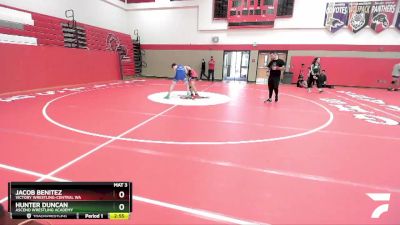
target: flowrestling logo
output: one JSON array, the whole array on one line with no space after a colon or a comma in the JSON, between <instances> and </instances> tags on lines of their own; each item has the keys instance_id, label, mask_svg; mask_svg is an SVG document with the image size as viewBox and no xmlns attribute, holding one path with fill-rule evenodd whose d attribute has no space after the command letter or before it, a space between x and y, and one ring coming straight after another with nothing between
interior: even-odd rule
<instances>
[{"instance_id":1,"label":"flowrestling logo","mask_svg":"<svg viewBox=\"0 0 400 225\"><path fill-rule=\"evenodd\" d=\"M371 218L375 219L379 219L382 215L383 214L388 212L389 210L389 203L391 195L390 193L367 193L366 195L372 199L372 200L377 202L381 202L384 203L380 205L372 212L371 217Z\"/></svg>"}]
</instances>

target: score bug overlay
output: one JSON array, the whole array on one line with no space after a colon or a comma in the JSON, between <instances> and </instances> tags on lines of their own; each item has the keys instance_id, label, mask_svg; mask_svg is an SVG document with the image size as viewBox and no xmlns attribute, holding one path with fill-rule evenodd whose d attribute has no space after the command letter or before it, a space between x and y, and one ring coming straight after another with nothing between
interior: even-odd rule
<instances>
[{"instance_id":1,"label":"score bug overlay","mask_svg":"<svg viewBox=\"0 0 400 225\"><path fill-rule=\"evenodd\" d=\"M9 205L8 210L12 219L129 219L132 208L132 182L45 182L41 183L35 182L10 182L8 191L9 195Z\"/></svg>"}]
</instances>

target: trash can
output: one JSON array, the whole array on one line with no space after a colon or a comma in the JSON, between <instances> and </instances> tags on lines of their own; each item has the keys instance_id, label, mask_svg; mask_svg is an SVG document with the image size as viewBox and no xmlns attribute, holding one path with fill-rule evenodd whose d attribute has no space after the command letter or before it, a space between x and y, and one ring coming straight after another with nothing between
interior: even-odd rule
<instances>
[{"instance_id":1,"label":"trash can","mask_svg":"<svg viewBox=\"0 0 400 225\"><path fill-rule=\"evenodd\" d=\"M293 73L291 72L284 72L282 82L284 84L291 84L292 82L293 77Z\"/></svg>"}]
</instances>

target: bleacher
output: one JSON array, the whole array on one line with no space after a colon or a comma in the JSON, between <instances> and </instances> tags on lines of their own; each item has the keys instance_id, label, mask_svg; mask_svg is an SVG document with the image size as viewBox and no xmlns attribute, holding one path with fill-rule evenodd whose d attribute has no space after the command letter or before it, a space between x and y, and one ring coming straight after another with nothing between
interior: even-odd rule
<instances>
[{"instance_id":1,"label":"bleacher","mask_svg":"<svg viewBox=\"0 0 400 225\"><path fill-rule=\"evenodd\" d=\"M45 15L18 9L6 6L0 4L0 20L4 23L0 23L0 43L34 45L60 47L72 47L67 45L69 36L64 34L62 24L67 24L70 20ZM86 34L86 49L91 50L110 51L112 50L107 48L107 38L109 34L112 34L118 38L119 44L123 46L127 49L127 53L121 61L122 67L122 76L134 76L133 47L130 35L101 28L77 22L77 25L85 30ZM16 24L19 26L10 26L6 24Z\"/></svg>"}]
</instances>

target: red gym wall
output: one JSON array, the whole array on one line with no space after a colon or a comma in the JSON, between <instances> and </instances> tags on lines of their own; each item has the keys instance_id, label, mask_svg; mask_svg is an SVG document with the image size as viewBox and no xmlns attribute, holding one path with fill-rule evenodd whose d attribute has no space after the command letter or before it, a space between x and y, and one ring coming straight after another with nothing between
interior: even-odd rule
<instances>
[{"instance_id":1,"label":"red gym wall","mask_svg":"<svg viewBox=\"0 0 400 225\"><path fill-rule=\"evenodd\" d=\"M85 28L86 32L87 46L89 50L69 49L64 47L64 40L61 23L66 23L67 20L36 13L0 4L0 6L31 13L34 21L34 26L29 25L25 25L23 30L0 27L0 33L14 35L33 37L37 38L39 50L31 49L36 47L22 46L14 46L25 53L24 58L26 61L27 65L31 65L31 60L35 61L37 67L41 67L48 65L57 65L59 69L40 70L40 73L47 73L52 72L52 74L33 74L34 70L27 72L14 75L19 76L17 80L21 81L25 78L30 80L29 83L39 75L41 79L50 79L46 86L74 84L114 79L121 79L121 70L118 68L118 74L110 74L108 78L101 74L96 67L104 69L104 71L115 71L115 61L114 52L107 50L107 45L106 41L108 34L112 33L119 39L120 43L128 49L128 54L129 60L122 61L122 75L134 75L133 50L132 41L130 35L112 31L80 23L76 24ZM0 92L31 89L45 87L45 80L41 80L39 85L29 85L25 84L20 87L14 86L17 84L4 84L3 81L8 80L14 80L11 78L4 79L3 66L9 67L13 65L17 65L24 66L20 60L14 63L4 64L0 62L2 66L1 78L2 82ZM54 64L47 64L44 60L40 61L35 59L43 52L50 54L54 54L48 59L57 59L61 61ZM0 54L2 58L6 57L9 53L3 51L14 51L8 46L3 46L2 44ZM78 74L73 81L68 80L72 73ZM60 64L65 64L73 67L65 71L61 71L67 67ZM103 60L110 57L113 63L108 63ZM93 68L89 70L81 70L85 66ZM83 65L78 67L72 65L78 63ZM73 57L79 57L79 61L74 60ZM105 65L113 67L109 69L104 67ZM5 88L4 85L10 85L10 88ZM14 76L12 73L7 76ZM72 71L75 67L77 71ZM89 56L87 59L83 56ZM71 59L74 63L70 62Z\"/></svg>"},{"instance_id":2,"label":"red gym wall","mask_svg":"<svg viewBox=\"0 0 400 225\"><path fill-rule=\"evenodd\" d=\"M10 92L45 88L55 86L71 85L94 82L116 80L120 79L120 65L118 55L116 52L101 51L93 50L94 51L65 48L40 46L31 46L8 44L0 44L0 66L1 70L0 81L0 94Z\"/></svg>"},{"instance_id":3,"label":"red gym wall","mask_svg":"<svg viewBox=\"0 0 400 225\"><path fill-rule=\"evenodd\" d=\"M328 82L330 84L348 86L373 87L387 88L392 79L392 71L395 64L400 62L400 59L386 58L360 58L348 57L350 58L342 57L321 57L321 67L326 70ZM294 74L292 81L294 83L296 82L299 74L302 62L304 63L306 68L310 66L314 57L306 56L293 56L291 59L291 67Z\"/></svg>"}]
</instances>

